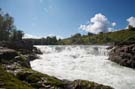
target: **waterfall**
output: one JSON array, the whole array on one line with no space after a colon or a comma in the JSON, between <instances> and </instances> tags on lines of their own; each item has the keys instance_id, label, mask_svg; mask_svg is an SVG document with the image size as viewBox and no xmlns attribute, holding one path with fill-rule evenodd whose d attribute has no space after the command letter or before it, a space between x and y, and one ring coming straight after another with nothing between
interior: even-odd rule
<instances>
[{"instance_id":1,"label":"waterfall","mask_svg":"<svg viewBox=\"0 0 135 89\"><path fill-rule=\"evenodd\" d=\"M108 51L110 50L105 49L109 46L89 46L87 45L83 46L85 45L77 46L78 45L70 46L59 46L61 45L57 46L53 46L52 45L48 46L38 46L36 47L40 48L41 51L46 54L47 53L54 53L67 52L71 52L69 53L73 52L77 52L75 53L81 52L79 53L84 52L91 55L102 56L107 56L108 55Z\"/></svg>"},{"instance_id":2,"label":"waterfall","mask_svg":"<svg viewBox=\"0 0 135 89\"><path fill-rule=\"evenodd\" d=\"M105 49L109 46L91 45L70 45L64 46L58 45L56 46L50 45L46 46L37 46L43 53L42 55L38 55L41 57L39 59L32 61L31 62L31 68L35 70L49 75L54 76L61 79L75 80L78 79L88 80L103 84L111 86L115 88L116 89L135 89L135 70L121 66L108 60L107 59L109 50Z\"/></svg>"}]
</instances>

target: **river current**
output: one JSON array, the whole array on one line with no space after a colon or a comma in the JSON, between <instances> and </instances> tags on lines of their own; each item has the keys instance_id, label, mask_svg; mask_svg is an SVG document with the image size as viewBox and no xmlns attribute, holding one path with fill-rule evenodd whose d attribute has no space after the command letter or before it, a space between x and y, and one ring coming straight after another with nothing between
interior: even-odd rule
<instances>
[{"instance_id":1,"label":"river current","mask_svg":"<svg viewBox=\"0 0 135 89\"><path fill-rule=\"evenodd\" d=\"M107 46L93 45L70 45L64 46L54 45L50 45L46 46L35 46L40 49L43 53L42 55L39 55L39 59L37 59L35 60L30 62L31 64L32 69L49 75L54 76L60 79L64 79L73 80L79 79L93 81L102 84L111 86L115 88L116 89L135 89L135 70L125 67L119 65L110 61L111 60L107 60L109 50L105 49L107 48Z\"/></svg>"}]
</instances>

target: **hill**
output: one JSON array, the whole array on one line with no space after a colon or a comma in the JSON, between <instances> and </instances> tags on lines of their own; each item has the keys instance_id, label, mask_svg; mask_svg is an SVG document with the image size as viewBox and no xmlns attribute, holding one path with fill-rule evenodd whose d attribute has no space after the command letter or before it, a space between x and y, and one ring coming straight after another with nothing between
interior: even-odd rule
<instances>
[{"instance_id":1,"label":"hill","mask_svg":"<svg viewBox=\"0 0 135 89\"><path fill-rule=\"evenodd\" d=\"M81 36L81 34L77 33L79 34L76 34L73 36L69 38L61 40L59 43L59 44L63 44L67 45L74 44L86 45L93 44L112 44L116 42L131 41L135 41L135 28L132 27L132 28L125 29L113 32L103 33L102 32L98 34L90 34Z\"/></svg>"}]
</instances>

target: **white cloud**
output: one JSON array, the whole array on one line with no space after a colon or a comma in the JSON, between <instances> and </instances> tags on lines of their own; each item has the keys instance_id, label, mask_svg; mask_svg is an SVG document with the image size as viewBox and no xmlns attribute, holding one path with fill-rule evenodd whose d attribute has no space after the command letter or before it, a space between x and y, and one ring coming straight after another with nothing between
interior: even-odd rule
<instances>
[{"instance_id":1,"label":"white cloud","mask_svg":"<svg viewBox=\"0 0 135 89\"><path fill-rule=\"evenodd\" d=\"M117 25L116 22L113 22L112 25L113 27Z\"/></svg>"},{"instance_id":2,"label":"white cloud","mask_svg":"<svg viewBox=\"0 0 135 89\"><path fill-rule=\"evenodd\" d=\"M135 27L135 17L131 16L133 17L131 17L126 20L130 23L128 24L134 27Z\"/></svg>"},{"instance_id":3,"label":"white cloud","mask_svg":"<svg viewBox=\"0 0 135 89\"><path fill-rule=\"evenodd\" d=\"M32 38L37 39L41 38L41 37L29 34L24 34L24 37L22 38Z\"/></svg>"},{"instance_id":4,"label":"white cloud","mask_svg":"<svg viewBox=\"0 0 135 89\"><path fill-rule=\"evenodd\" d=\"M107 17L100 13L99 13L97 14L93 17L91 18L89 23L85 25L80 25L80 27L79 28L88 32L94 33L97 34L100 32L107 32L111 30L109 29L114 29L110 27L110 22L107 18ZM116 23L111 23L114 25L116 25Z\"/></svg>"}]
</instances>

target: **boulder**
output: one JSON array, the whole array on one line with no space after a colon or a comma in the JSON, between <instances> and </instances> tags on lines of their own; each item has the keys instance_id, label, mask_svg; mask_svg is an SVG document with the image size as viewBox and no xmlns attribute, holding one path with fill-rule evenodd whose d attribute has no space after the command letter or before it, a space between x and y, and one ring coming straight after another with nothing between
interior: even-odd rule
<instances>
[{"instance_id":1,"label":"boulder","mask_svg":"<svg viewBox=\"0 0 135 89\"><path fill-rule=\"evenodd\" d=\"M0 47L0 59L11 59L15 57L16 55L17 57L17 52L15 50L2 47Z\"/></svg>"}]
</instances>

